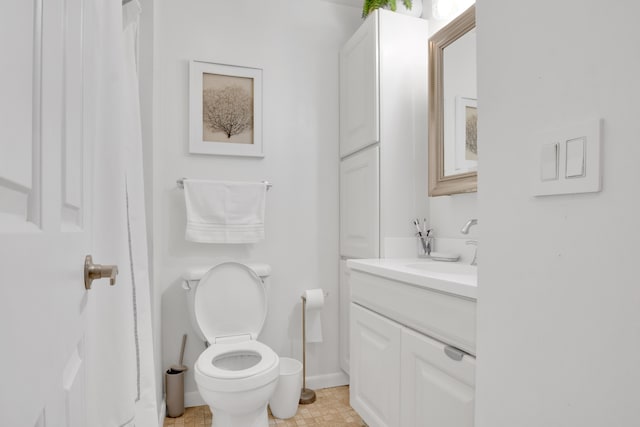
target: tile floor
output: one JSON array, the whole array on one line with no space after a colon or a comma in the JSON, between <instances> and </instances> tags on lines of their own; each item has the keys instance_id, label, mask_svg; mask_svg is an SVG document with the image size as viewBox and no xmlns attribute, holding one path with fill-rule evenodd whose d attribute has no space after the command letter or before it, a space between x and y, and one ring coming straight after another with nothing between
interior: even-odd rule
<instances>
[{"instance_id":1,"label":"tile floor","mask_svg":"<svg viewBox=\"0 0 640 427\"><path fill-rule=\"evenodd\" d=\"M285 427L290 426L358 427L366 426L349 404L349 390L347 386L316 390L317 399L313 404L299 405L296 416L286 420L276 419L269 415L269 425ZM190 427L211 426L212 415L207 405L196 407L186 408L185 413L180 418L165 418L164 427Z\"/></svg>"}]
</instances>

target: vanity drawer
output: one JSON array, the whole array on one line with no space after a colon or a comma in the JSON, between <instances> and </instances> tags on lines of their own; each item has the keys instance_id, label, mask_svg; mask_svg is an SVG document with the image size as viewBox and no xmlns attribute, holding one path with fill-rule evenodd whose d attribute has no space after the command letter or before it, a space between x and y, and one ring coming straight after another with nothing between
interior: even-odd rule
<instances>
[{"instance_id":1,"label":"vanity drawer","mask_svg":"<svg viewBox=\"0 0 640 427\"><path fill-rule=\"evenodd\" d=\"M384 316L392 319L408 327L437 339L471 354L476 355L476 300L432 290L428 288L388 279L358 271L352 270L350 278L351 296L352 301Z\"/></svg>"}]
</instances>

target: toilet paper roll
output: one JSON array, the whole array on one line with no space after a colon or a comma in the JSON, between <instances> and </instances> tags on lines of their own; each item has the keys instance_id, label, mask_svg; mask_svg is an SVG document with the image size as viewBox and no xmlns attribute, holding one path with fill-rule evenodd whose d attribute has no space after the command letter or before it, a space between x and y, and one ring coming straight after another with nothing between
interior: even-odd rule
<instances>
[{"instance_id":1,"label":"toilet paper roll","mask_svg":"<svg viewBox=\"0 0 640 427\"><path fill-rule=\"evenodd\" d=\"M306 342L311 343L315 343L322 342L321 310L324 304L324 291L321 289L312 289L304 291L304 295L306 299L305 315L306 327Z\"/></svg>"}]
</instances>

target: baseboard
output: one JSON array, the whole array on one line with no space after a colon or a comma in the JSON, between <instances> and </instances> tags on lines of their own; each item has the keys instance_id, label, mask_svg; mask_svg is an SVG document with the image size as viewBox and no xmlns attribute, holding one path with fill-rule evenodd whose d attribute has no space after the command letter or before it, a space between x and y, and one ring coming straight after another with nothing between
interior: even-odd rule
<instances>
[{"instance_id":1,"label":"baseboard","mask_svg":"<svg viewBox=\"0 0 640 427\"><path fill-rule=\"evenodd\" d=\"M342 386L349 384L349 376L342 371L334 373L307 377L306 382L307 388L316 389L321 389Z\"/></svg>"},{"instance_id":2,"label":"baseboard","mask_svg":"<svg viewBox=\"0 0 640 427\"><path fill-rule=\"evenodd\" d=\"M206 405L206 404L198 391L193 391L191 392L186 392L185 394L184 403L185 407L193 407Z\"/></svg>"},{"instance_id":3,"label":"baseboard","mask_svg":"<svg viewBox=\"0 0 640 427\"><path fill-rule=\"evenodd\" d=\"M349 385L349 376L341 371L335 373L313 376L307 377L306 383L307 387L315 390L320 389ZM197 391L190 392L186 392L184 401L185 407L192 407L206 405L199 392ZM166 406L163 400L163 416L166 412ZM164 419L164 415L163 417L160 419Z\"/></svg>"},{"instance_id":4,"label":"baseboard","mask_svg":"<svg viewBox=\"0 0 640 427\"><path fill-rule=\"evenodd\" d=\"M163 398L162 403L161 401L161 406L159 410L159 418L158 416L159 422L159 427L163 427L166 416L166 399Z\"/></svg>"}]
</instances>

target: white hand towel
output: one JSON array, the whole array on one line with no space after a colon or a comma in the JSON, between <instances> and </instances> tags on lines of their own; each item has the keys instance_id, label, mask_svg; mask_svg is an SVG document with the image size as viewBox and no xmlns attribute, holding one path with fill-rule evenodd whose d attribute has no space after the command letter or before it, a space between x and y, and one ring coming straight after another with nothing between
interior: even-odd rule
<instances>
[{"instance_id":1,"label":"white hand towel","mask_svg":"<svg viewBox=\"0 0 640 427\"><path fill-rule=\"evenodd\" d=\"M187 217L187 224L185 238L190 241L206 243L254 243L264 239L264 220L266 188L266 183L233 182L185 179L184 188Z\"/></svg>"}]
</instances>

